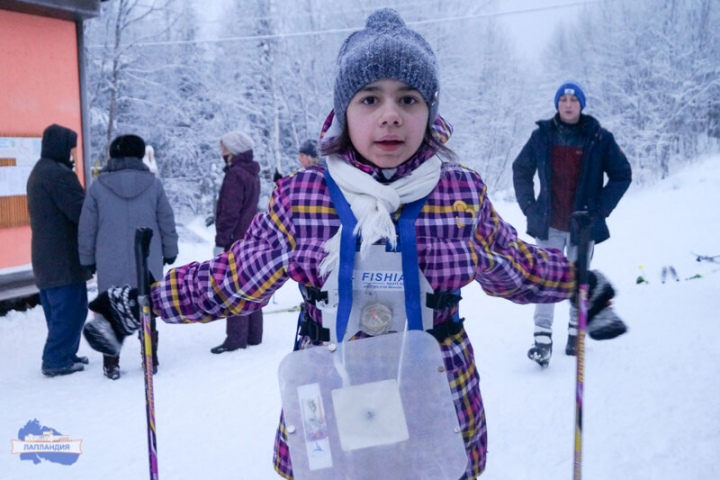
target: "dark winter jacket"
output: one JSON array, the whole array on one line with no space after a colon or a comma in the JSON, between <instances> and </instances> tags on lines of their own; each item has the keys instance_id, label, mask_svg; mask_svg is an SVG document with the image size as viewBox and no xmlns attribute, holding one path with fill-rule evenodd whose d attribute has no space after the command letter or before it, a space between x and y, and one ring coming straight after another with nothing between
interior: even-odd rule
<instances>
[{"instance_id":1,"label":"dark winter jacket","mask_svg":"<svg viewBox=\"0 0 720 480\"><path fill-rule=\"evenodd\" d=\"M609 238L610 234L605 220L617 205L630 184L632 176L630 164L611 133L600 126L596 119L588 115L581 115L579 126L585 138L581 171L577 189L574 198L574 210L590 212L593 222L592 230L594 243L599 243ZM553 119L538 121L538 126L513 163L513 180L516 197L520 207L527 218L527 233L536 238L547 240L551 214L551 191L552 151L560 117L556 114ZM534 176L537 171L540 183L539 194L535 198ZM604 175L608 176L608 181L604 185Z\"/></svg>"},{"instance_id":2,"label":"dark winter jacket","mask_svg":"<svg viewBox=\"0 0 720 480\"><path fill-rule=\"evenodd\" d=\"M84 191L77 176L72 170L71 151L76 146L77 134L71 130L57 125L52 125L45 130L42 142L41 157L32 170L27 183L27 198L32 236L31 246L32 266L36 285L41 289L60 287L87 280L88 276L81 266L78 256L78 223L84 197Z\"/></svg>"},{"instance_id":3,"label":"dark winter jacket","mask_svg":"<svg viewBox=\"0 0 720 480\"><path fill-rule=\"evenodd\" d=\"M253 218L258 212L258 204L260 192L259 164L253 160L253 151L248 151L233 156L228 166L225 167L225 175L221 186L216 209L216 236L215 245L226 250L236 241L243 238Z\"/></svg>"},{"instance_id":4,"label":"dark winter jacket","mask_svg":"<svg viewBox=\"0 0 720 480\"><path fill-rule=\"evenodd\" d=\"M176 232L174 215L161 182L139 158L111 158L97 179L90 187L83 206L79 229L79 246L80 260L83 265L96 265L99 291L103 291L114 285L137 285L134 243L136 227L152 227L153 233L148 260L148 266L154 278L161 278L163 273L163 258L175 258L178 253L178 236Z\"/></svg>"}]
</instances>

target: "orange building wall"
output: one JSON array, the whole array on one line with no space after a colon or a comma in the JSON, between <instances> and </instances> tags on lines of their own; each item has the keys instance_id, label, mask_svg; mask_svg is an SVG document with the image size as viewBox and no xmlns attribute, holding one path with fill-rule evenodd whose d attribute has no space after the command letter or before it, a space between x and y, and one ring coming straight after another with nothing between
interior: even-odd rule
<instances>
[{"instance_id":1,"label":"orange building wall","mask_svg":"<svg viewBox=\"0 0 720 480\"><path fill-rule=\"evenodd\" d=\"M80 181L84 184L81 117L81 98L78 66L77 35L75 22L0 10L0 105L0 136L41 136L43 131L49 124L56 123L70 128L78 133L76 168ZM30 226L7 228L0 228L0 269L22 265L30 263Z\"/></svg>"}]
</instances>

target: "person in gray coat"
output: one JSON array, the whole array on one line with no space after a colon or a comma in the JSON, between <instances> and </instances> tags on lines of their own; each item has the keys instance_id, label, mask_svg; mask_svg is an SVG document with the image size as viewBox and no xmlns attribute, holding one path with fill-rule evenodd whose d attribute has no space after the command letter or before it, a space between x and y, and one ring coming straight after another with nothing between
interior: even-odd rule
<instances>
[{"instance_id":1,"label":"person in gray coat","mask_svg":"<svg viewBox=\"0 0 720 480\"><path fill-rule=\"evenodd\" d=\"M153 235L148 258L148 267L154 278L163 278L163 264L172 264L178 255L178 236L176 232L174 214L161 183L142 161L145 151L145 142L137 135L122 135L113 140L110 147L110 159L94 183L90 186L83 205L79 226L79 252L81 264L92 271L97 270L98 291L103 291L112 286L130 284L137 287L137 276L134 253L134 242L136 227L152 227ZM119 357L104 356L104 374L114 380L120 377ZM153 321L152 330L153 356L153 372L157 371L158 364L157 353L158 334Z\"/></svg>"}]
</instances>

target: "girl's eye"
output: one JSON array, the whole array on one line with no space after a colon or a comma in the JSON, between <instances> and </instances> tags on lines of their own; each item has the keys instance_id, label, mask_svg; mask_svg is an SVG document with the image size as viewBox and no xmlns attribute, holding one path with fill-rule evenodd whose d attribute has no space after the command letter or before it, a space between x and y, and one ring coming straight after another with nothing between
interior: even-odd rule
<instances>
[{"instance_id":1,"label":"girl's eye","mask_svg":"<svg viewBox=\"0 0 720 480\"><path fill-rule=\"evenodd\" d=\"M361 103L365 105L373 105L377 102L377 98L373 96L367 96L361 99Z\"/></svg>"},{"instance_id":2,"label":"girl's eye","mask_svg":"<svg viewBox=\"0 0 720 480\"><path fill-rule=\"evenodd\" d=\"M418 103L418 99L413 96L405 96L400 99L400 103L404 105L413 105L417 103Z\"/></svg>"}]
</instances>

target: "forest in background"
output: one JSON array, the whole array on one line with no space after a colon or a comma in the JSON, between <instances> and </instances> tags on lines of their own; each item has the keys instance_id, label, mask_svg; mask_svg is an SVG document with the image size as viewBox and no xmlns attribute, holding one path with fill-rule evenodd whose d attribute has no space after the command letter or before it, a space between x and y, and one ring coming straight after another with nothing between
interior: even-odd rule
<instances>
[{"instance_id":1,"label":"forest in background","mask_svg":"<svg viewBox=\"0 0 720 480\"><path fill-rule=\"evenodd\" d=\"M261 165L264 203L268 199L275 169L287 174L298 168L297 147L307 138L317 138L323 122L331 109L335 59L341 43L352 31L362 28L368 15L377 8L389 6L399 11L408 25L423 35L433 47L440 65L440 112L456 129L448 145L458 154L460 162L480 172L491 190L499 193L511 187L511 163L539 120L554 115L553 96L558 85L569 78L580 82L588 98L586 111L612 132L632 163L636 184L654 183L678 167L720 146L720 6L716 0L600 0L588 3L572 21L559 25L538 61L530 63L518 55L512 39L496 22L503 3L497 0L338 1L324 0L228 0L213 41L201 38L202 3L191 0L114 0L102 3L102 16L85 23L91 162L104 163L109 142L118 134L137 133L154 147L164 185L178 216L211 214L222 175L218 138L234 128L248 132L255 141L255 158Z\"/></svg>"}]
</instances>

